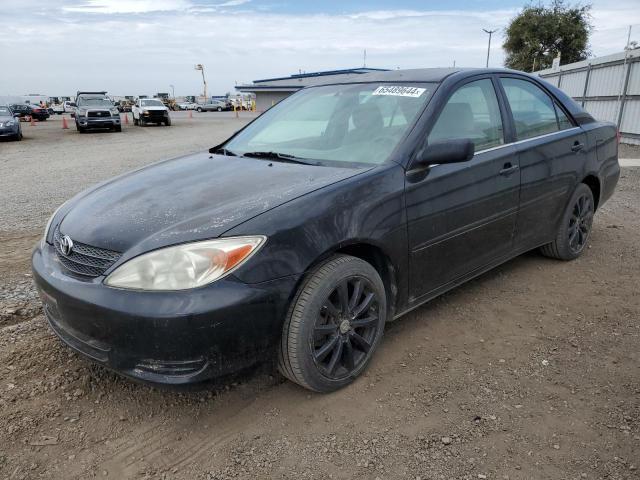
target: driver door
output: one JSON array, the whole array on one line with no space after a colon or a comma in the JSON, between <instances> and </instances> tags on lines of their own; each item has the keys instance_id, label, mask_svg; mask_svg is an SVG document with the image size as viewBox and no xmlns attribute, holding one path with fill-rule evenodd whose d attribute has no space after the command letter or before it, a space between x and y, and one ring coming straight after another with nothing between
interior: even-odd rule
<instances>
[{"instance_id":1,"label":"driver door","mask_svg":"<svg viewBox=\"0 0 640 480\"><path fill-rule=\"evenodd\" d=\"M519 200L520 174L515 146L506 144L505 133L506 118L504 106L499 103L492 77L471 80L458 87L450 96L440 113L427 138L427 142L464 138L473 140L475 147L474 157L466 162L431 166L425 177L411 183L408 179L406 185L406 206L408 221L410 272L410 302L419 302L462 281L491 264L509 255L512 250Z\"/></svg>"}]
</instances>

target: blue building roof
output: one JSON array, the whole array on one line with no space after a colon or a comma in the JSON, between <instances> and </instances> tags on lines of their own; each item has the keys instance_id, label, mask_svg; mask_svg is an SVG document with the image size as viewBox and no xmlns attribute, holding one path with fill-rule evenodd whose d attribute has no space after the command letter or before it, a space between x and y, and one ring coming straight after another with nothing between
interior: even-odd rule
<instances>
[{"instance_id":1,"label":"blue building roof","mask_svg":"<svg viewBox=\"0 0 640 480\"><path fill-rule=\"evenodd\" d=\"M266 82L294 79L308 78L344 74L361 74L384 71L388 71L388 69L374 68L362 67L360 68L342 69L326 71L315 72L295 74L285 77L280 77L256 80L253 80L254 84Z\"/></svg>"}]
</instances>

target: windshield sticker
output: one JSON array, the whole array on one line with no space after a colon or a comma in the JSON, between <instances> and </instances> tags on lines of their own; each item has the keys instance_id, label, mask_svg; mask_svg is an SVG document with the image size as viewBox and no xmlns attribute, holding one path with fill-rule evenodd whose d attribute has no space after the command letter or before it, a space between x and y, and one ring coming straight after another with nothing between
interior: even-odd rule
<instances>
[{"instance_id":1,"label":"windshield sticker","mask_svg":"<svg viewBox=\"0 0 640 480\"><path fill-rule=\"evenodd\" d=\"M426 90L425 88L410 87L404 86L380 86L374 91L372 95L382 95L395 96L412 97L416 98L421 96Z\"/></svg>"}]
</instances>

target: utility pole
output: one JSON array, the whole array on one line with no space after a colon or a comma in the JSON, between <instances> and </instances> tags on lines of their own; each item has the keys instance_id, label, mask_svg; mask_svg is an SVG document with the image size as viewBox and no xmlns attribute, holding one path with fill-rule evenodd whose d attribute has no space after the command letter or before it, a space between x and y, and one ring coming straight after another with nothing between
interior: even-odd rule
<instances>
[{"instance_id":1,"label":"utility pole","mask_svg":"<svg viewBox=\"0 0 640 480\"><path fill-rule=\"evenodd\" d=\"M492 34L496 32L497 30L498 29L491 30L483 29L484 32L488 34L489 34L488 46L486 62L486 68L488 68L489 62L490 53L491 43Z\"/></svg>"},{"instance_id":2,"label":"utility pole","mask_svg":"<svg viewBox=\"0 0 640 480\"><path fill-rule=\"evenodd\" d=\"M204 86L204 90L205 104L208 100L207 93L207 83L205 78L204 65L202 64L196 64L195 66L195 70L197 70L201 71L202 75L203 83Z\"/></svg>"}]
</instances>

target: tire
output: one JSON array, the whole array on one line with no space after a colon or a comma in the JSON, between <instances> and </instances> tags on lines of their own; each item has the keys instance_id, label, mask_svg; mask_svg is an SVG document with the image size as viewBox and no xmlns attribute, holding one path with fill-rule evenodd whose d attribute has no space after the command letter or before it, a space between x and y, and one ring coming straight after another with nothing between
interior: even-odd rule
<instances>
[{"instance_id":1,"label":"tire","mask_svg":"<svg viewBox=\"0 0 640 480\"><path fill-rule=\"evenodd\" d=\"M198 112L202 112L204 110L200 107L198 107L197 110Z\"/></svg>"},{"instance_id":2,"label":"tire","mask_svg":"<svg viewBox=\"0 0 640 480\"><path fill-rule=\"evenodd\" d=\"M220 108L219 106L217 109L218 112L221 112L222 110L221 106Z\"/></svg>"},{"instance_id":3,"label":"tire","mask_svg":"<svg viewBox=\"0 0 640 480\"><path fill-rule=\"evenodd\" d=\"M167 120L164 121L164 125L167 126L171 126L171 118L169 117L168 116Z\"/></svg>"},{"instance_id":4,"label":"tire","mask_svg":"<svg viewBox=\"0 0 640 480\"><path fill-rule=\"evenodd\" d=\"M12 138L16 141L21 141L23 137L21 130L17 131L19 132Z\"/></svg>"},{"instance_id":5,"label":"tire","mask_svg":"<svg viewBox=\"0 0 640 480\"><path fill-rule=\"evenodd\" d=\"M141 116L138 121L139 126L144 127L146 126L146 122L145 121Z\"/></svg>"},{"instance_id":6,"label":"tire","mask_svg":"<svg viewBox=\"0 0 640 480\"><path fill-rule=\"evenodd\" d=\"M81 127L76 121L76 128L78 132L82 133L86 133L86 128Z\"/></svg>"},{"instance_id":7,"label":"tire","mask_svg":"<svg viewBox=\"0 0 640 480\"><path fill-rule=\"evenodd\" d=\"M368 263L358 258L344 255L337 255L322 263L308 275L295 296L284 324L278 357L278 368L285 377L307 389L324 393L334 391L351 383L363 372L373 355L382 337L387 314L386 295L384 285L377 271Z\"/></svg>"},{"instance_id":8,"label":"tire","mask_svg":"<svg viewBox=\"0 0 640 480\"><path fill-rule=\"evenodd\" d=\"M134 116L133 121L134 126L137 126L139 123L138 118L137 120Z\"/></svg>"},{"instance_id":9,"label":"tire","mask_svg":"<svg viewBox=\"0 0 640 480\"><path fill-rule=\"evenodd\" d=\"M117 132L122 132L122 127L121 125L117 125L114 127L114 131Z\"/></svg>"},{"instance_id":10,"label":"tire","mask_svg":"<svg viewBox=\"0 0 640 480\"><path fill-rule=\"evenodd\" d=\"M580 183L574 192L564 212L557 231L555 239L550 243L545 245L540 248L541 253L548 257L566 261L575 259L581 255L587 244L591 231L594 213L594 200L592 191L586 184Z\"/></svg>"}]
</instances>

